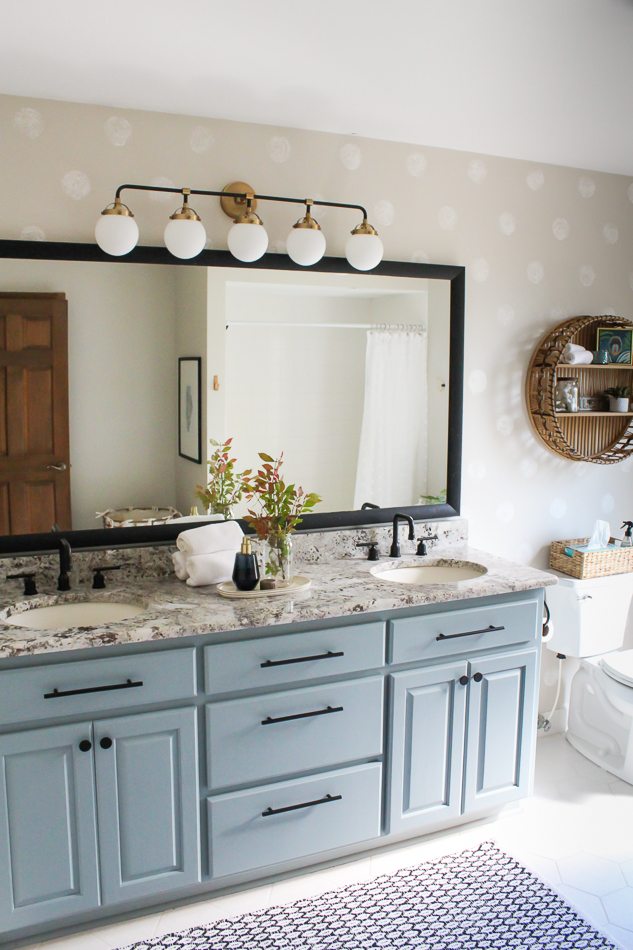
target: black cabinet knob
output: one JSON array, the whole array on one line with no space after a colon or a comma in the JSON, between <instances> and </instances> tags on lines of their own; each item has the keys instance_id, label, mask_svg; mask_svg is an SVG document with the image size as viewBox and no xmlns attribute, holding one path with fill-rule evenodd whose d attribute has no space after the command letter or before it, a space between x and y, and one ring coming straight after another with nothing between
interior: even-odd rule
<instances>
[{"instance_id":1,"label":"black cabinet knob","mask_svg":"<svg viewBox=\"0 0 633 950\"><path fill-rule=\"evenodd\" d=\"M473 677L474 681L478 683L482 681L483 677L483 673L478 672L473 675Z\"/></svg>"},{"instance_id":2,"label":"black cabinet knob","mask_svg":"<svg viewBox=\"0 0 633 950\"><path fill-rule=\"evenodd\" d=\"M80 751L84 752L88 752L92 749L92 745L91 741L87 739L84 739L79 742L79 747Z\"/></svg>"},{"instance_id":3,"label":"black cabinet knob","mask_svg":"<svg viewBox=\"0 0 633 950\"><path fill-rule=\"evenodd\" d=\"M468 684L469 678L467 675L462 675L459 679L459 681L460 685L465 686Z\"/></svg>"},{"instance_id":4,"label":"black cabinet knob","mask_svg":"<svg viewBox=\"0 0 633 950\"><path fill-rule=\"evenodd\" d=\"M100 747L105 750L112 748L113 743L112 739L109 737L103 737L100 741Z\"/></svg>"}]
</instances>

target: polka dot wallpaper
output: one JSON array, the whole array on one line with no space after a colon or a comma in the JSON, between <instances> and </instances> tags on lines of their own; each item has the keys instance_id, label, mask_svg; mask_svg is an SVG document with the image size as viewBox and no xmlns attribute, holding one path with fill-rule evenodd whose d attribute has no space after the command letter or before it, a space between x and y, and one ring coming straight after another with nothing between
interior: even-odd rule
<instances>
[{"instance_id":1,"label":"polka dot wallpaper","mask_svg":"<svg viewBox=\"0 0 633 950\"><path fill-rule=\"evenodd\" d=\"M550 453L534 436L524 406L523 390L526 367L535 343L554 323L573 315L610 313L633 316L633 181L619 176L383 141L180 116L0 96L1 237L10 239L92 241L95 220L122 181L217 188L235 179L245 180L263 192L364 203L385 244L386 258L464 264L467 270L463 507L473 544L501 554L544 566L549 540L589 533L595 518L608 518L617 530L623 519L633 519L633 460L609 467L565 461ZM145 244L159 244L167 216L179 204L169 195L130 197ZM347 235L358 219L330 208L321 214L330 254L342 256ZM284 206L260 206L274 248L282 251L288 228L298 215ZM228 223L213 200L200 199L194 205L205 221L211 247L225 247Z\"/></svg>"}]
</instances>

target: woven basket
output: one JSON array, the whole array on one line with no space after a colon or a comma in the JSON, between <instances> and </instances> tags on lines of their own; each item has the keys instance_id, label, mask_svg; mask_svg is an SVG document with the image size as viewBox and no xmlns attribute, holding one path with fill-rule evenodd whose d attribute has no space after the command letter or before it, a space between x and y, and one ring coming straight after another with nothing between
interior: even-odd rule
<instances>
[{"instance_id":1,"label":"woven basket","mask_svg":"<svg viewBox=\"0 0 633 950\"><path fill-rule=\"evenodd\" d=\"M181 517L181 513L173 507L164 507L134 506L129 508L111 509L97 514L97 517L102 517L104 528L121 528L164 524L177 517Z\"/></svg>"},{"instance_id":2,"label":"woven basket","mask_svg":"<svg viewBox=\"0 0 633 950\"><path fill-rule=\"evenodd\" d=\"M550 548L550 558L549 563L551 568L579 579L586 579L624 573L633 571L633 548L622 548L585 552L574 550L568 555L565 550L570 550L572 546L581 546L588 543L588 538L575 539L552 542ZM614 538L610 538L610 543L614 542Z\"/></svg>"}]
</instances>

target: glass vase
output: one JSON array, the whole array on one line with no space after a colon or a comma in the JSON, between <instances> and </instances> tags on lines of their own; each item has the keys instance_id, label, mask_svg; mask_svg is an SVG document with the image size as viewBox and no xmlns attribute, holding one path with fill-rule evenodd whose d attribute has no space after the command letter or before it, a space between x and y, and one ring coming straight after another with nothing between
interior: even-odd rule
<instances>
[{"instance_id":1,"label":"glass vase","mask_svg":"<svg viewBox=\"0 0 633 950\"><path fill-rule=\"evenodd\" d=\"M275 588L290 586L292 579L292 542L290 534L284 533L274 533L267 536L263 543L262 554L263 567L262 578L272 581Z\"/></svg>"}]
</instances>

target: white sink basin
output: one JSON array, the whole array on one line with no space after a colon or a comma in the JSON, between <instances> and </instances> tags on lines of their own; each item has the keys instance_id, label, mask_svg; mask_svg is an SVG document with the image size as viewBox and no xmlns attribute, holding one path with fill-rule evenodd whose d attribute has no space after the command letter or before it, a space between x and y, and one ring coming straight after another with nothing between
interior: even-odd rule
<instances>
[{"instance_id":1,"label":"white sink basin","mask_svg":"<svg viewBox=\"0 0 633 950\"><path fill-rule=\"evenodd\" d=\"M4 622L10 625L40 630L59 629L66 629L78 627L97 627L106 624L125 620L146 612L147 608L135 604L98 601L84 601L82 602L58 604L17 611L3 618Z\"/></svg>"},{"instance_id":2,"label":"white sink basin","mask_svg":"<svg viewBox=\"0 0 633 950\"><path fill-rule=\"evenodd\" d=\"M415 586L421 586L433 584L440 584L450 586L460 586L482 577L487 573L487 568L474 562L454 561L447 559L441 559L422 563L382 566L372 568L371 573L376 579L393 583Z\"/></svg>"}]
</instances>

